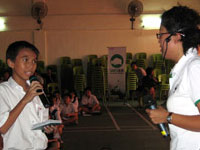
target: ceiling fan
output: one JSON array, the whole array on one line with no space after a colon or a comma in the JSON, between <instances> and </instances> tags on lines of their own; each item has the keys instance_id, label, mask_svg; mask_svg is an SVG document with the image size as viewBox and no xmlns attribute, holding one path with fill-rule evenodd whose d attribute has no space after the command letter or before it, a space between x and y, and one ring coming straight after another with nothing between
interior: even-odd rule
<instances>
[{"instance_id":1,"label":"ceiling fan","mask_svg":"<svg viewBox=\"0 0 200 150\"><path fill-rule=\"evenodd\" d=\"M40 27L41 30L43 26L43 24L42 19L46 16L47 16L48 11L48 7L46 3L42 1L38 1L38 2L33 3L31 10L31 14L34 19L36 19L36 20Z\"/></svg>"},{"instance_id":2,"label":"ceiling fan","mask_svg":"<svg viewBox=\"0 0 200 150\"><path fill-rule=\"evenodd\" d=\"M133 0L129 3L128 8L128 12L131 17L130 19L131 23L131 28L133 31L133 24L135 20L135 17L137 17L141 15L143 11L143 6L142 2L141 2L138 0Z\"/></svg>"}]
</instances>

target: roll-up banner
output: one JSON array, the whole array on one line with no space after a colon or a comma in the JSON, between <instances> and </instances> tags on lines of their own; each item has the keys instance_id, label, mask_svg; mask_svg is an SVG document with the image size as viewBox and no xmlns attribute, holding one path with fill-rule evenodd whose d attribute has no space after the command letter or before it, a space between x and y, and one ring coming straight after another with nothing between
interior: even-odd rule
<instances>
[{"instance_id":1,"label":"roll-up banner","mask_svg":"<svg viewBox=\"0 0 200 150\"><path fill-rule=\"evenodd\" d=\"M124 94L125 94L125 89L126 91L125 85L126 87L125 76L126 58L126 47L108 47L108 86L109 92L111 95Z\"/></svg>"}]
</instances>

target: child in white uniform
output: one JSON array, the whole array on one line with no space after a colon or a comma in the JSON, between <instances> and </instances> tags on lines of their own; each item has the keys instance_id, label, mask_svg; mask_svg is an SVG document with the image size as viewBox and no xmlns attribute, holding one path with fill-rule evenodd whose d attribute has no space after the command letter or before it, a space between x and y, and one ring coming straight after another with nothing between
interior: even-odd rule
<instances>
[{"instance_id":1,"label":"child in white uniform","mask_svg":"<svg viewBox=\"0 0 200 150\"><path fill-rule=\"evenodd\" d=\"M39 53L36 47L29 43L25 41L18 41L13 43L8 47L6 55L6 60L8 65L12 70L12 75L7 81L0 84L0 132L3 138L3 150L13 149L14 150L39 150L46 149L48 140L45 134L40 130L31 130L32 125L40 122L48 120L48 109L44 108L43 104L38 96L44 92L38 92L36 91L43 88L41 84L37 81L29 82L29 77L34 74L37 66L37 60ZM45 130L46 133L51 133L55 129L52 127L46 127Z\"/></svg>"}]
</instances>

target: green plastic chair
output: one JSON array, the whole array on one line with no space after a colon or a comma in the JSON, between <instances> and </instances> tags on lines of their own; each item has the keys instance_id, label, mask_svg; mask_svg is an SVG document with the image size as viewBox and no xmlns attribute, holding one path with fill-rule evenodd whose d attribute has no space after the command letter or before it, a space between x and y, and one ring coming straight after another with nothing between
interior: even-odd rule
<instances>
[{"instance_id":1,"label":"green plastic chair","mask_svg":"<svg viewBox=\"0 0 200 150\"><path fill-rule=\"evenodd\" d=\"M74 77L74 88L77 93L80 97L83 95L84 90L86 87L86 79L85 74L76 74Z\"/></svg>"},{"instance_id":2,"label":"green plastic chair","mask_svg":"<svg viewBox=\"0 0 200 150\"><path fill-rule=\"evenodd\" d=\"M77 66L73 67L73 75L76 76L78 74L84 74L83 67L81 66Z\"/></svg>"},{"instance_id":3,"label":"green plastic chair","mask_svg":"<svg viewBox=\"0 0 200 150\"><path fill-rule=\"evenodd\" d=\"M37 71L40 75L41 74L45 73L45 65L44 61L40 60L41 61L37 61Z\"/></svg>"},{"instance_id":4,"label":"green plastic chair","mask_svg":"<svg viewBox=\"0 0 200 150\"><path fill-rule=\"evenodd\" d=\"M63 56L65 57L60 57L60 65L69 64L71 64L71 58L67 56Z\"/></svg>"},{"instance_id":5,"label":"green plastic chair","mask_svg":"<svg viewBox=\"0 0 200 150\"><path fill-rule=\"evenodd\" d=\"M168 73L168 75L173 67L174 67L175 63L174 61L166 59L165 61L166 73Z\"/></svg>"},{"instance_id":6,"label":"green plastic chair","mask_svg":"<svg viewBox=\"0 0 200 150\"><path fill-rule=\"evenodd\" d=\"M135 58L136 60L141 59L146 59L147 58L147 54L144 52L140 52L142 53L137 53L135 54Z\"/></svg>"},{"instance_id":7,"label":"green plastic chair","mask_svg":"<svg viewBox=\"0 0 200 150\"><path fill-rule=\"evenodd\" d=\"M47 86L47 92L48 94L52 94L56 91L59 91L59 88L58 83L48 83Z\"/></svg>"},{"instance_id":8,"label":"green plastic chair","mask_svg":"<svg viewBox=\"0 0 200 150\"><path fill-rule=\"evenodd\" d=\"M136 62L137 66L142 68L145 69L146 69L146 59L137 59Z\"/></svg>"},{"instance_id":9,"label":"green plastic chair","mask_svg":"<svg viewBox=\"0 0 200 150\"><path fill-rule=\"evenodd\" d=\"M153 63L154 62L155 62L159 60L162 60L163 59L162 54L152 54Z\"/></svg>"},{"instance_id":10,"label":"green plastic chair","mask_svg":"<svg viewBox=\"0 0 200 150\"><path fill-rule=\"evenodd\" d=\"M133 58L132 53L128 52L126 54L126 59L128 59L132 60Z\"/></svg>"},{"instance_id":11,"label":"green plastic chair","mask_svg":"<svg viewBox=\"0 0 200 150\"><path fill-rule=\"evenodd\" d=\"M138 80L136 73L133 71L129 71L131 72L127 72L127 76L126 85L127 88L126 93L128 99L130 96L131 91L133 94L132 96L131 94L131 99L134 94L137 88L137 84Z\"/></svg>"},{"instance_id":12,"label":"green plastic chair","mask_svg":"<svg viewBox=\"0 0 200 150\"><path fill-rule=\"evenodd\" d=\"M163 74L162 73L162 70L157 68L156 68L152 71L154 72L154 77L158 79L159 75Z\"/></svg>"},{"instance_id":13,"label":"green plastic chair","mask_svg":"<svg viewBox=\"0 0 200 150\"><path fill-rule=\"evenodd\" d=\"M88 62L91 62L93 60L91 59L98 58L97 55L89 55L87 56Z\"/></svg>"},{"instance_id":14,"label":"green plastic chair","mask_svg":"<svg viewBox=\"0 0 200 150\"><path fill-rule=\"evenodd\" d=\"M52 73L57 74L57 65L49 65L45 68L50 69L51 69Z\"/></svg>"},{"instance_id":15,"label":"green plastic chair","mask_svg":"<svg viewBox=\"0 0 200 150\"><path fill-rule=\"evenodd\" d=\"M71 60L72 66L82 66L82 59L73 59Z\"/></svg>"},{"instance_id":16,"label":"green plastic chair","mask_svg":"<svg viewBox=\"0 0 200 150\"><path fill-rule=\"evenodd\" d=\"M160 83L160 93L159 91L160 95L159 97L161 97L158 99L162 100L163 92L167 93L165 94L168 95L169 87L169 74L160 74L158 78L158 80Z\"/></svg>"}]
</instances>

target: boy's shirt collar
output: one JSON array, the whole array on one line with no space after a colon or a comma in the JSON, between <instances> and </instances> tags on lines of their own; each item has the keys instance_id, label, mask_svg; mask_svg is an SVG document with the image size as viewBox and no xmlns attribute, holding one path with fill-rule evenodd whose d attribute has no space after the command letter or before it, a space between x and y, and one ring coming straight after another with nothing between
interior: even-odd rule
<instances>
[{"instance_id":1,"label":"boy's shirt collar","mask_svg":"<svg viewBox=\"0 0 200 150\"><path fill-rule=\"evenodd\" d=\"M11 87L18 89L19 89L19 90L24 92L24 91L23 87L18 84L12 77L12 76L8 79L8 83L12 86ZM28 80L26 81L28 85L30 85L30 81Z\"/></svg>"}]
</instances>

